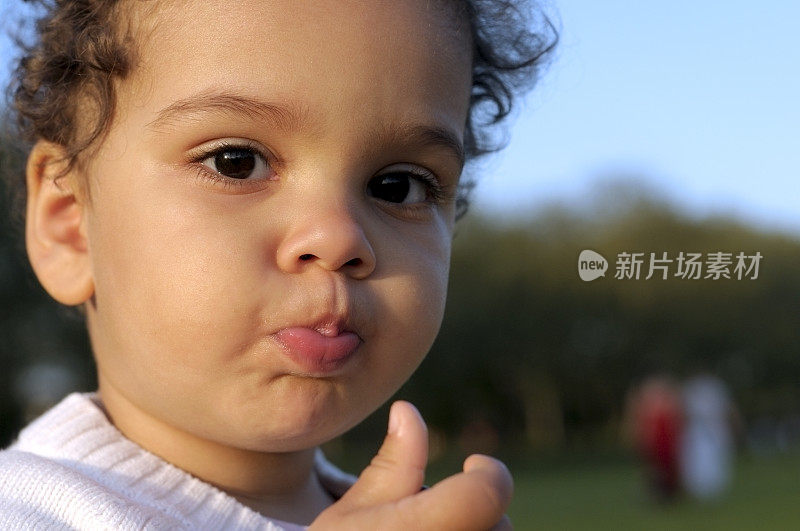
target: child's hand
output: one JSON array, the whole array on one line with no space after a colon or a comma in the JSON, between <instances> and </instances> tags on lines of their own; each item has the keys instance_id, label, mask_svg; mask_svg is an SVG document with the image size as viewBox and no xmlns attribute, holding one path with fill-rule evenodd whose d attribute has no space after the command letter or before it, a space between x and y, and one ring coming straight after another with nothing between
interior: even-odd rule
<instances>
[{"instance_id":1,"label":"child's hand","mask_svg":"<svg viewBox=\"0 0 800 531\"><path fill-rule=\"evenodd\" d=\"M421 492L427 460L427 429L420 415L410 403L400 401L393 404L390 414L389 432L379 452L355 483L339 501L321 513L311 526L310 530L370 529L393 530L473 530L478 531L511 529L510 522L504 513L511 499L513 488L512 478L504 465L495 459L481 455L473 455L464 461L463 472L448 478Z\"/></svg>"}]
</instances>

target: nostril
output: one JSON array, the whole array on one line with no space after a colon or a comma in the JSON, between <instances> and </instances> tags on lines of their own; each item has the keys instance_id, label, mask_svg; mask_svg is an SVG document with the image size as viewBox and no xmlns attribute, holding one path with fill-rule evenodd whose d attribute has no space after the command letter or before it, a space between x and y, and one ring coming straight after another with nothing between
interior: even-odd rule
<instances>
[{"instance_id":1,"label":"nostril","mask_svg":"<svg viewBox=\"0 0 800 531\"><path fill-rule=\"evenodd\" d=\"M344 263L343 266L352 266L357 267L364 263L361 258L353 258ZM299 260L304 262L312 260L318 257L311 253L307 253L299 256Z\"/></svg>"}]
</instances>

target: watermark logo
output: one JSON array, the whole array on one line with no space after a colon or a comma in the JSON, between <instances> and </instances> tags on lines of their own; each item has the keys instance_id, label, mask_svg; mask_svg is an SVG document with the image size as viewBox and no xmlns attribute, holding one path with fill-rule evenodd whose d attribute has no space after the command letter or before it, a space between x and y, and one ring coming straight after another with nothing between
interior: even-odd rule
<instances>
[{"instance_id":1,"label":"watermark logo","mask_svg":"<svg viewBox=\"0 0 800 531\"><path fill-rule=\"evenodd\" d=\"M588 249L581 251L578 260L578 272L581 279L587 282L592 281L600 277L604 277L608 267L608 262L603 256L596 252Z\"/></svg>"},{"instance_id":2,"label":"watermark logo","mask_svg":"<svg viewBox=\"0 0 800 531\"><path fill-rule=\"evenodd\" d=\"M706 253L682 251L671 255L666 252L656 253L626 252L616 254L613 278L617 280L635 280L656 278L664 280L671 278L690 280L708 279L713 280L725 279L730 280L756 280L759 276L759 270L763 255L759 252L752 253L719 251ZM590 250L582 250L578 262L578 271L581 279L588 282L604 276L609 266L605 258L597 252Z\"/></svg>"}]
</instances>

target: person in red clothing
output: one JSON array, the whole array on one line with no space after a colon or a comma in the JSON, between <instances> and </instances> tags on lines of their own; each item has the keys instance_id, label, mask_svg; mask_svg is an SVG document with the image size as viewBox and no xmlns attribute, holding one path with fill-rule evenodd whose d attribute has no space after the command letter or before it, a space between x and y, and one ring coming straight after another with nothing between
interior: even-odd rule
<instances>
[{"instance_id":1,"label":"person in red clothing","mask_svg":"<svg viewBox=\"0 0 800 531\"><path fill-rule=\"evenodd\" d=\"M680 392L669 377L657 376L645 380L633 395L632 412L635 441L639 453L646 467L646 479L652 493L659 501L668 502L674 499L680 490L679 447L682 425L682 409Z\"/></svg>"}]
</instances>

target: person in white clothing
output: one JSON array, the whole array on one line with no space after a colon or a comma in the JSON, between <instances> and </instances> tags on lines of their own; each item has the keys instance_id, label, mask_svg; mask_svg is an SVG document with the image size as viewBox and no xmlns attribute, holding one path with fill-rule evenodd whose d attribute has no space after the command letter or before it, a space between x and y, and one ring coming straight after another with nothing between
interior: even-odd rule
<instances>
[{"instance_id":1,"label":"person in white clothing","mask_svg":"<svg viewBox=\"0 0 800 531\"><path fill-rule=\"evenodd\" d=\"M685 491L693 497L704 500L714 499L722 495L728 487L731 480L734 448L734 431L736 416L734 405L727 388L721 379L710 374L702 373L689 378L684 384L683 397L685 423L681 444L681 474Z\"/></svg>"},{"instance_id":2,"label":"person in white clothing","mask_svg":"<svg viewBox=\"0 0 800 531\"><path fill-rule=\"evenodd\" d=\"M384 446L357 481L335 470L320 454L318 446L350 429L387 400L413 372L432 345L442 320L454 223L465 206L470 183L461 179L464 163L494 149L490 127L506 117L516 91L530 84L555 41L549 21L533 34L521 2L404 0L392 2L261 0L164 2L61 0L46 3L36 34L15 72L14 109L30 150L26 170L26 246L30 262L44 289L57 301L84 311L98 372L98 393L70 396L23 431L15 444L0 454L0 528L156 529L171 528L246 529L482 529L509 527L504 514L512 493L511 477L501 462L477 454L465 460L464 471L423 490L427 443L424 421L409 403L394 403Z\"/></svg>"}]
</instances>

